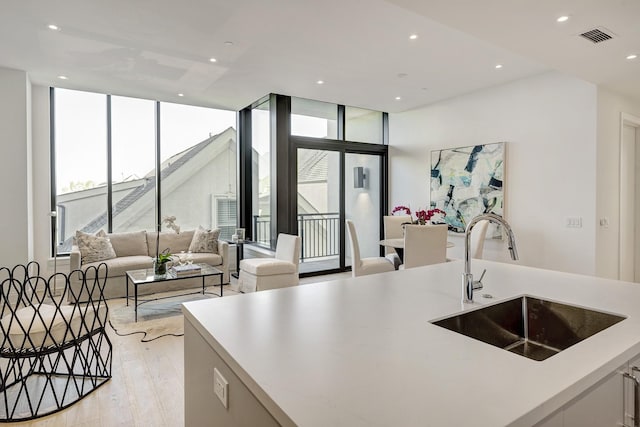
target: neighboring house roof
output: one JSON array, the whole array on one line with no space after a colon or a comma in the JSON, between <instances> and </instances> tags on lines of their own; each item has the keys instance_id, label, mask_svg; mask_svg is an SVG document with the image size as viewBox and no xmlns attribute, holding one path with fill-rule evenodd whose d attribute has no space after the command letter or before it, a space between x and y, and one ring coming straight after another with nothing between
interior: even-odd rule
<instances>
[{"instance_id":1,"label":"neighboring house roof","mask_svg":"<svg viewBox=\"0 0 640 427\"><path fill-rule=\"evenodd\" d=\"M298 183L325 182L327 181L328 166L328 152L324 150L298 150Z\"/></svg>"},{"instance_id":2,"label":"neighboring house roof","mask_svg":"<svg viewBox=\"0 0 640 427\"><path fill-rule=\"evenodd\" d=\"M211 144L228 142L231 137L235 141L235 129L230 127L218 134L211 136L203 141L183 151L172 156L163 162L161 166L161 179L164 180L176 172ZM155 171L151 171L144 178L141 185L136 187L114 205L113 210L113 218L125 211L144 196L150 192L155 191L156 186ZM93 233L106 226L108 221L107 212L98 216L85 225L80 230L89 233ZM73 236L65 240L58 249L62 252L71 250ZM228 135L231 132L233 136Z\"/></svg>"}]
</instances>

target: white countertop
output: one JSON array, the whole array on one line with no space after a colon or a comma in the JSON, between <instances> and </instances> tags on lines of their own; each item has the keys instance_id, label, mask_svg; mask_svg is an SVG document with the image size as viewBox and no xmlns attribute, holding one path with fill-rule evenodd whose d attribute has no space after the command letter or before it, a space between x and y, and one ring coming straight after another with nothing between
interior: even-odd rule
<instances>
[{"instance_id":1,"label":"white countertop","mask_svg":"<svg viewBox=\"0 0 640 427\"><path fill-rule=\"evenodd\" d=\"M187 303L183 306L186 317L282 425L309 426L526 426L535 424L640 352L640 285L473 259L472 269L477 277L485 267L484 289L476 292L474 305L461 304L462 261L361 277ZM541 362L529 359L431 324L431 320L525 294L628 316L625 320ZM494 299L483 299L480 294L492 294Z\"/></svg>"}]
</instances>

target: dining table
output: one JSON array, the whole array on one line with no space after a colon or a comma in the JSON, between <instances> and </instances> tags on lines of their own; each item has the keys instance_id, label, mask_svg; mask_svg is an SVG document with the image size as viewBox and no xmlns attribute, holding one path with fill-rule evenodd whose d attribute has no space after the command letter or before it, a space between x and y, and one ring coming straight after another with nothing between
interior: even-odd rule
<instances>
[{"instance_id":1,"label":"dining table","mask_svg":"<svg viewBox=\"0 0 640 427\"><path fill-rule=\"evenodd\" d=\"M395 249L401 261L403 261L404 245L404 238L389 238L387 239L383 239L379 241L379 245L387 247L391 247ZM455 246L454 242L447 241L447 248L451 248Z\"/></svg>"}]
</instances>

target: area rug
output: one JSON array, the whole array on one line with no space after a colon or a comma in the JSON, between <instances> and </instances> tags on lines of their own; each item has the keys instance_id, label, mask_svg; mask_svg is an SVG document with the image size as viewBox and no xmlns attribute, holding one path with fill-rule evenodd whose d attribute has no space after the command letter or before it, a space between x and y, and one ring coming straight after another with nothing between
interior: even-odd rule
<instances>
[{"instance_id":1,"label":"area rug","mask_svg":"<svg viewBox=\"0 0 640 427\"><path fill-rule=\"evenodd\" d=\"M116 333L121 336L141 334L141 342L148 342L165 336L184 336L184 319L180 305L186 302L220 297L210 293L202 294L198 293L181 296L179 292L170 292L140 297L140 300L145 299L163 298L143 303L138 306L138 319L136 323L133 301L130 301L127 307L125 298L109 301L109 323ZM238 293L230 289L224 289L224 298Z\"/></svg>"}]
</instances>

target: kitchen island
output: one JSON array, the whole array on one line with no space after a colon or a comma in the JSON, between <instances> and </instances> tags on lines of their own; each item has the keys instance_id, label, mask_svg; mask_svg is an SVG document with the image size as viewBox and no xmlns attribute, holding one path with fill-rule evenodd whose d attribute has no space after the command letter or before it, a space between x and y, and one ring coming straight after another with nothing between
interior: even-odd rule
<instances>
[{"instance_id":1,"label":"kitchen island","mask_svg":"<svg viewBox=\"0 0 640 427\"><path fill-rule=\"evenodd\" d=\"M571 404L590 420L604 412L583 398L599 386L622 387L622 376L617 374L640 353L640 285L629 283L474 259L472 268L477 277L485 267L484 289L477 291L474 304L461 303L461 260L431 266L185 304L185 409L187 426L203 423L218 425L381 426L530 426L540 423L545 426L570 426ZM624 320L542 361L532 360L432 324L433 320L521 295L529 295L624 316ZM214 367L229 381L226 409L214 392Z\"/></svg>"}]
</instances>

